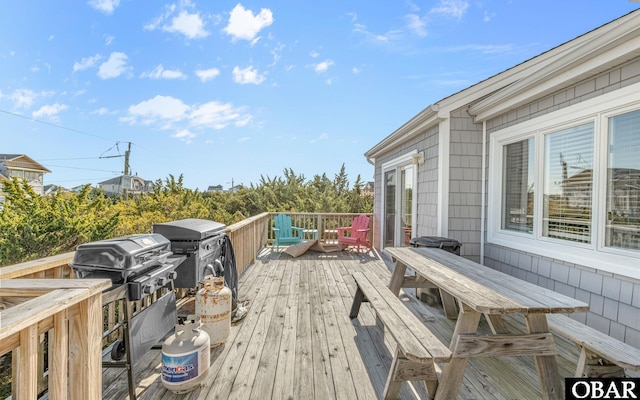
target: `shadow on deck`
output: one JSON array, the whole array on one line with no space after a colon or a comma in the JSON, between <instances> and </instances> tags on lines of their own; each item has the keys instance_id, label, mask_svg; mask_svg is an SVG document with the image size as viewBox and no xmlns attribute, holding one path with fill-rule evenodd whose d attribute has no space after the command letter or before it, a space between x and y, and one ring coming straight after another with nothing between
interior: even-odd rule
<instances>
[{"instance_id":1,"label":"shadow on deck","mask_svg":"<svg viewBox=\"0 0 640 400\"><path fill-rule=\"evenodd\" d=\"M309 252L297 258L265 248L261 251L255 264L244 271L239 282L239 298L248 301L249 313L242 321L232 326L231 334L225 344L212 350L210 368L204 384L188 394L176 395L164 388L160 380L160 350L152 350L135 365L138 399L368 399L381 398L394 350L395 343L386 342L367 303L363 304L358 318L352 321L348 316L355 289L352 273L358 270L379 275L388 280L390 276L388 266L373 252L358 254L354 252L325 253ZM469 362L459 399L530 399L541 398L533 357L502 357L489 359L475 358ZM408 290L400 296L407 304L445 344L451 338L455 322L445 318L441 308L428 306L417 300L413 290ZM125 370L104 368L103 373L103 399L127 399L127 380ZM557 338L559 370L562 376L570 377L575 369L577 354L572 344ZM404 383L400 395L402 399L427 399L421 384ZM511 320L515 327L521 322ZM484 322L483 329L489 330Z\"/></svg>"}]
</instances>

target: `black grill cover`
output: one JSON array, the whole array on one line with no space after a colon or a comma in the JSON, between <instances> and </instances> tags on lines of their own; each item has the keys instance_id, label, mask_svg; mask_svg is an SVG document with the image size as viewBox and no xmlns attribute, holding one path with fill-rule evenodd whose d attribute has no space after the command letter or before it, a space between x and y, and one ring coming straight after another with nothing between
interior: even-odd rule
<instances>
[{"instance_id":1,"label":"black grill cover","mask_svg":"<svg viewBox=\"0 0 640 400\"><path fill-rule=\"evenodd\" d=\"M460 255L460 248L462 245L460 242L454 239L447 238L434 236L422 236L420 237L416 237L411 239L409 244L413 247L423 247L440 248L455 254Z\"/></svg>"},{"instance_id":2,"label":"black grill cover","mask_svg":"<svg viewBox=\"0 0 640 400\"><path fill-rule=\"evenodd\" d=\"M139 234L134 235L98 241L88 243L77 246L71 266L83 277L87 273L102 271L115 272L114 282L119 281L118 276L122 279L126 279L130 275L137 275L163 262L171 255L171 242L160 234Z\"/></svg>"},{"instance_id":3,"label":"black grill cover","mask_svg":"<svg viewBox=\"0 0 640 400\"><path fill-rule=\"evenodd\" d=\"M161 234L170 240L193 241L199 241L218 234L225 232L226 228L224 224L218 222L202 219L191 218L156 224L153 225L153 232Z\"/></svg>"}]
</instances>

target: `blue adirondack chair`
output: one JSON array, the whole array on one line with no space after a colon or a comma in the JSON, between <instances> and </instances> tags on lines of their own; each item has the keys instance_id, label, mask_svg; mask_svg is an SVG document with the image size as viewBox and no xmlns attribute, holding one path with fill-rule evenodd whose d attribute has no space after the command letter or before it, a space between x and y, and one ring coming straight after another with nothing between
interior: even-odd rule
<instances>
[{"instance_id":1,"label":"blue adirondack chair","mask_svg":"<svg viewBox=\"0 0 640 400\"><path fill-rule=\"evenodd\" d=\"M285 214L279 214L274 217L274 225L273 229L275 236L274 244L276 248L278 252L281 245L288 245L297 244L301 242L303 238L303 228L300 228L292 226L291 217Z\"/></svg>"}]
</instances>

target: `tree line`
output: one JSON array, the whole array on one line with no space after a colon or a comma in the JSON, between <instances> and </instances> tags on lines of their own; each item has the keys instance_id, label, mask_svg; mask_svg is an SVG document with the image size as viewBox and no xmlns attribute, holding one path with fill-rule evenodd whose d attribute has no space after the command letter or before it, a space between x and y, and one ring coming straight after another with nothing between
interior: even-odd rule
<instances>
[{"instance_id":1,"label":"tree line","mask_svg":"<svg viewBox=\"0 0 640 400\"><path fill-rule=\"evenodd\" d=\"M363 195L364 183L359 175L351 186L343 164L340 170L331 180L325 173L308 179L289 168L284 170L284 175L272 178L261 176L259 182L232 192L203 192L183 187L183 175L176 177L170 175L164 180L156 180L153 192L127 197L111 197L101 190L87 185L78 193L58 192L52 195L38 195L26 181L15 178L4 182L5 202L0 210L0 266L9 265L75 250L79 244L126 235L151 232L152 224L187 218L198 218L212 220L228 225L263 212L371 213L373 209L373 195Z\"/></svg>"}]
</instances>

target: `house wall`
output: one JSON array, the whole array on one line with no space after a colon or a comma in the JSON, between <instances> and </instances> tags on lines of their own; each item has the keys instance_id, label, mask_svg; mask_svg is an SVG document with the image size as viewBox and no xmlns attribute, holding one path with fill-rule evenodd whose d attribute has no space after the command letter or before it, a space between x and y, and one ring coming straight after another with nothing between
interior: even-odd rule
<instances>
[{"instance_id":1,"label":"house wall","mask_svg":"<svg viewBox=\"0 0 640 400\"><path fill-rule=\"evenodd\" d=\"M435 126L420 134L416 135L411 139L389 152L376 158L374 179L375 183L374 210L374 246L379 247L382 237L383 199L383 189L384 183L382 165L387 162L415 150L424 152L425 162L417 167L417 219L414 231L414 236L435 236L437 232L438 148L438 127Z\"/></svg>"},{"instance_id":2,"label":"house wall","mask_svg":"<svg viewBox=\"0 0 640 400\"><path fill-rule=\"evenodd\" d=\"M462 244L461 255L477 262L480 261L482 177L482 124L475 124L466 107L452 112L450 116L450 123L449 178L448 237L458 240Z\"/></svg>"},{"instance_id":3,"label":"house wall","mask_svg":"<svg viewBox=\"0 0 640 400\"><path fill-rule=\"evenodd\" d=\"M439 136L438 126L435 126L426 132L418 150L424 152L424 164L418 166L417 173L417 219L416 228L414 232L414 237L423 236L436 236L438 223L437 209L438 203L438 166L439 158L438 154Z\"/></svg>"},{"instance_id":4,"label":"house wall","mask_svg":"<svg viewBox=\"0 0 640 400\"><path fill-rule=\"evenodd\" d=\"M584 323L609 335L636 347L640 347L640 280L633 279L588 267L492 244L486 242L484 261L486 265L509 274L586 302L590 305L590 312L575 317ZM497 117L487 122L487 131L489 135L495 131L604 94L640 81L640 58L639 58L583 81Z\"/></svg>"}]
</instances>

